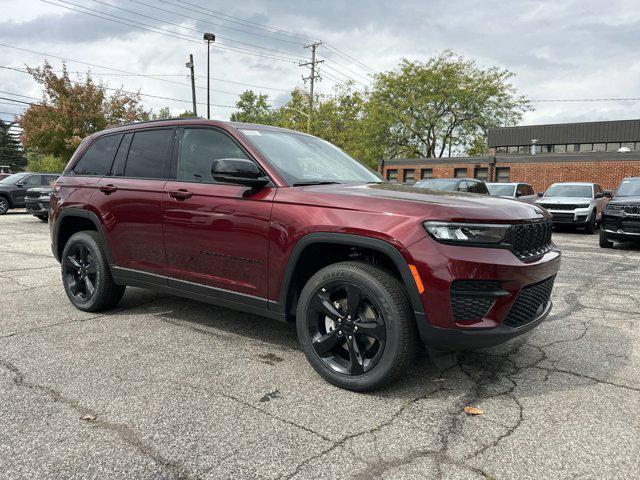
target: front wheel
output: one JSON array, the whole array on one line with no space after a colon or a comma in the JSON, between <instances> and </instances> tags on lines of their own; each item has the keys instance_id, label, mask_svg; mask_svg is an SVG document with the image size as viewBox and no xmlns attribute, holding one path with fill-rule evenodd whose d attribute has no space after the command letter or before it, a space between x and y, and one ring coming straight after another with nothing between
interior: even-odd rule
<instances>
[{"instance_id":1,"label":"front wheel","mask_svg":"<svg viewBox=\"0 0 640 480\"><path fill-rule=\"evenodd\" d=\"M0 215L2 215L6 213L9 209L10 206L8 201L6 198L2 197L0 197Z\"/></svg>"},{"instance_id":2,"label":"front wheel","mask_svg":"<svg viewBox=\"0 0 640 480\"><path fill-rule=\"evenodd\" d=\"M589 219L588 223L586 227L586 232L589 234L594 234L597 229L597 214L596 210L594 210L591 215Z\"/></svg>"},{"instance_id":3,"label":"front wheel","mask_svg":"<svg viewBox=\"0 0 640 480\"><path fill-rule=\"evenodd\" d=\"M599 239L599 246L602 248L608 249L613 248L614 245L612 241L608 240L606 233L603 228L600 230Z\"/></svg>"},{"instance_id":4,"label":"front wheel","mask_svg":"<svg viewBox=\"0 0 640 480\"><path fill-rule=\"evenodd\" d=\"M359 262L342 262L325 267L312 276L303 289L297 306L297 332L305 355L312 367L325 379L336 386L354 391L366 391L394 382L411 361L417 344L416 327L404 285L386 271L371 265Z\"/></svg>"},{"instance_id":5,"label":"front wheel","mask_svg":"<svg viewBox=\"0 0 640 480\"><path fill-rule=\"evenodd\" d=\"M62 277L66 294L74 306L80 310L92 312L104 310L111 308L119 302L125 292L125 287L114 283L101 238L96 231L82 231L71 236L64 248L61 261Z\"/></svg>"}]
</instances>

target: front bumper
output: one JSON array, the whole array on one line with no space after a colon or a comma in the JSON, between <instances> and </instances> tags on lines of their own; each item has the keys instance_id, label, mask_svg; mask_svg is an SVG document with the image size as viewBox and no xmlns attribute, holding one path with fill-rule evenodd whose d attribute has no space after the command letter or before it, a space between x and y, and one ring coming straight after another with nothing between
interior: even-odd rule
<instances>
[{"instance_id":1,"label":"front bumper","mask_svg":"<svg viewBox=\"0 0 640 480\"><path fill-rule=\"evenodd\" d=\"M564 210L548 210L552 215L552 223L560 225L584 225L588 223L592 212L591 208L584 208L586 209Z\"/></svg>"},{"instance_id":2,"label":"front bumper","mask_svg":"<svg viewBox=\"0 0 640 480\"><path fill-rule=\"evenodd\" d=\"M502 343L529 331L541 323L548 315L552 307L550 298L539 304L533 304L533 308L525 323L510 322L512 308L519 296L532 287L552 281L559 269L561 253L554 246L552 250L532 260L521 261L508 249L469 247L441 244L428 237L412 245L409 249L424 285L424 292L420 294L426 315L416 316L420 335L425 346L441 350L459 350L485 347ZM460 281L483 281L497 286L483 312L477 316L469 315L462 319L455 311L451 301L459 294L452 287ZM478 303L471 303L472 312ZM516 308L523 308L520 302Z\"/></svg>"},{"instance_id":3,"label":"front bumper","mask_svg":"<svg viewBox=\"0 0 640 480\"><path fill-rule=\"evenodd\" d=\"M48 215L49 209L49 197L42 197L35 199L25 199L25 207L28 213L35 215Z\"/></svg>"},{"instance_id":4,"label":"front bumper","mask_svg":"<svg viewBox=\"0 0 640 480\"><path fill-rule=\"evenodd\" d=\"M625 242L640 242L640 216L632 215L627 215L621 212L607 212L606 209L602 216L602 229L606 236L610 240L615 240Z\"/></svg>"}]
</instances>

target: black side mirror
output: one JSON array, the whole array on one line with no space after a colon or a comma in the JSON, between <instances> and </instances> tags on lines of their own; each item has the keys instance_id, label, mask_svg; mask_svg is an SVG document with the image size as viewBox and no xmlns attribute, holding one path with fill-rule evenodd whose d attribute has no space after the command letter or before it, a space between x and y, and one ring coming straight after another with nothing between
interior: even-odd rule
<instances>
[{"instance_id":1,"label":"black side mirror","mask_svg":"<svg viewBox=\"0 0 640 480\"><path fill-rule=\"evenodd\" d=\"M218 159L213 161L211 171L214 180L218 182L245 185L255 188L261 187L267 184L269 180L253 161L247 159L233 158L227 158L223 159Z\"/></svg>"},{"instance_id":2,"label":"black side mirror","mask_svg":"<svg viewBox=\"0 0 640 480\"><path fill-rule=\"evenodd\" d=\"M20 188L24 188L25 186L25 184L23 183L16 183L15 186Z\"/></svg>"},{"instance_id":3,"label":"black side mirror","mask_svg":"<svg viewBox=\"0 0 640 480\"><path fill-rule=\"evenodd\" d=\"M612 196L612 191L608 190L604 190L603 192L603 196L606 197L611 198Z\"/></svg>"},{"instance_id":4,"label":"black side mirror","mask_svg":"<svg viewBox=\"0 0 640 480\"><path fill-rule=\"evenodd\" d=\"M597 192L599 193L596 193L594 198L597 199L599 199L604 197L604 194L601 192Z\"/></svg>"},{"instance_id":5,"label":"black side mirror","mask_svg":"<svg viewBox=\"0 0 640 480\"><path fill-rule=\"evenodd\" d=\"M543 197L544 193L545 192L537 192L537 196L539 197Z\"/></svg>"}]
</instances>

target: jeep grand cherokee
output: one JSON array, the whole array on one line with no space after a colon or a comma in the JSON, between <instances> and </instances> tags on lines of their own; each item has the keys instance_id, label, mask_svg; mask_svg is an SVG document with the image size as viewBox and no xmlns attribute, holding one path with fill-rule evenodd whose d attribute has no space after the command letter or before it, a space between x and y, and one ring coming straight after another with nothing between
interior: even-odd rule
<instances>
[{"instance_id":1,"label":"jeep grand cherokee","mask_svg":"<svg viewBox=\"0 0 640 480\"><path fill-rule=\"evenodd\" d=\"M505 199L463 193L434 191L390 184L329 143L309 135L273 127L185 118L136 124L95 133L83 141L55 186L51 202L52 251L61 264L63 286L70 300L80 310L95 311L111 308L119 302L127 285L148 288L295 323L302 348L312 367L330 383L356 391L372 389L396 379L409 363L419 338L428 347L441 350L475 348L498 344L533 329L551 310L551 292L561 255L551 240L551 216L539 207Z\"/></svg>"}]
</instances>

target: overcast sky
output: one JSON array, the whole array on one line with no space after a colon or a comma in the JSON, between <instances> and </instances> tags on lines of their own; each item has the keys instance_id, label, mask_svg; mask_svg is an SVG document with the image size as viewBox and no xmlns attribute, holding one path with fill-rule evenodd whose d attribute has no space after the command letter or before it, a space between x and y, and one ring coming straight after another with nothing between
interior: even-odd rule
<instances>
[{"instance_id":1,"label":"overcast sky","mask_svg":"<svg viewBox=\"0 0 640 480\"><path fill-rule=\"evenodd\" d=\"M308 72L296 63L309 58L303 45L314 39L326 42L318 50L323 78L318 90L328 94L337 81L353 77L361 88L370 81L370 72L391 69L404 57L423 60L447 48L476 60L482 66L498 65L515 72L514 86L530 100L640 97L640 4L636 1L590 1L398 0L392 1L194 0L19 0L0 0L0 44L45 53L57 70L62 63L52 55L96 65L91 67L68 60L68 69L73 72L90 70L112 88L122 87L145 94L183 100L187 102L143 96L144 105L156 111L166 105L175 115L190 107L191 94L184 65L189 53L195 54L198 102L206 102L206 45L200 40L204 31L214 32L218 38L212 49L212 98L214 118L227 119L239 94L251 84L279 105ZM616 101L612 102L533 102L535 110L526 114L524 124L640 118L640 101ZM40 89L27 74L0 67L0 97L22 98L4 92L40 98ZM22 68L42 64L45 55L0 46L0 66ZM20 112L21 106L0 99L0 112ZM162 75L161 80L122 75L122 71L147 75ZM160 28L164 35L142 29ZM198 105L200 115L206 114L205 105ZM108 17L111 21L78 12ZM0 118L9 119L11 115L1 113Z\"/></svg>"}]
</instances>

